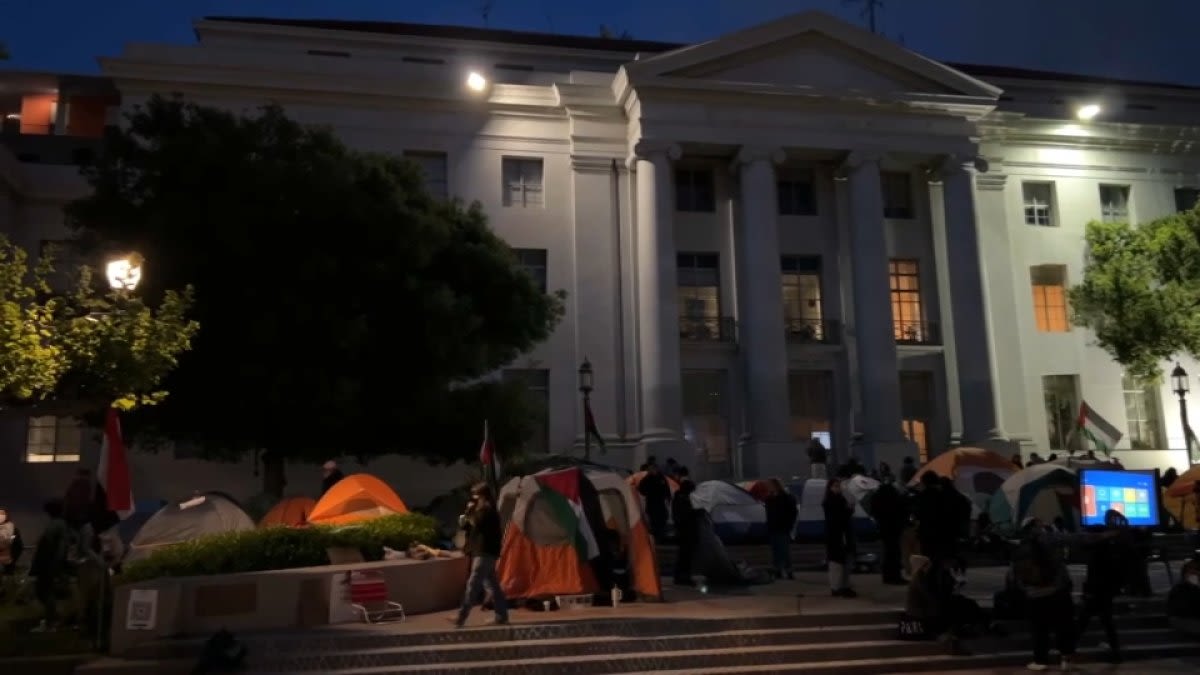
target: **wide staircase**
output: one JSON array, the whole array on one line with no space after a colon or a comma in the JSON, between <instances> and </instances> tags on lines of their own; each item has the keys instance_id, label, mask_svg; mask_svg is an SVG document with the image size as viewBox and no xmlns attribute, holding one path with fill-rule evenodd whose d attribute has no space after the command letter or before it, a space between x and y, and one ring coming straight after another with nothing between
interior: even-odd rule
<instances>
[{"instance_id":1,"label":"wide staircase","mask_svg":"<svg viewBox=\"0 0 1200 675\"><path fill-rule=\"evenodd\" d=\"M248 648L247 672L256 674L313 673L360 675L380 673L583 674L656 672L689 673L916 673L1019 666L1030 660L1028 636L1020 623L1009 623L1007 636L967 640L959 654L939 642L897 641L897 611L865 608L856 612L724 618L595 618L528 623L504 627L417 631L384 626L238 636ZM1172 630L1161 610L1162 597L1127 604L1118 619L1126 660L1200 657L1200 641ZM93 674L188 673L201 649L200 640L179 640L145 644L123 659L104 659L76 671ZM1081 643L1080 660L1097 660L1104 652L1098 645L1098 625Z\"/></svg>"}]
</instances>

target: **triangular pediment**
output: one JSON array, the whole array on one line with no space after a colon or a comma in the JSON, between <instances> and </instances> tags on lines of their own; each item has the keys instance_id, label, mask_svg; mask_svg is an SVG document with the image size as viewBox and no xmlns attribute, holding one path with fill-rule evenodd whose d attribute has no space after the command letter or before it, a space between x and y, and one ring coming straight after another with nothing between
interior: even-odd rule
<instances>
[{"instance_id":1,"label":"triangular pediment","mask_svg":"<svg viewBox=\"0 0 1200 675\"><path fill-rule=\"evenodd\" d=\"M823 12L805 12L730 34L709 42L687 47L628 64L625 68L634 84L662 83L742 85L822 92L852 92L861 94L984 98L996 99L1001 91L995 87Z\"/></svg>"}]
</instances>

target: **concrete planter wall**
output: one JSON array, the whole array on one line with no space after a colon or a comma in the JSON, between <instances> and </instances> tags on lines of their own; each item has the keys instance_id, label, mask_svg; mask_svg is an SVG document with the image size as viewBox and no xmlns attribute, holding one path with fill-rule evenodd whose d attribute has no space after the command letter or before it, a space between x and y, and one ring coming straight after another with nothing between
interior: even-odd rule
<instances>
[{"instance_id":1,"label":"concrete planter wall","mask_svg":"<svg viewBox=\"0 0 1200 675\"><path fill-rule=\"evenodd\" d=\"M138 644L165 637L205 636L223 628L232 631L258 631L326 625L353 619L339 605L341 594L333 584L341 584L350 571L377 571L383 574L387 582L389 599L401 603L408 614L419 614L456 608L461 600L468 569L467 558L406 560L345 564L238 574L157 579L152 581L123 585L115 589L110 652L119 656ZM127 629L130 594L139 589L157 590L156 619L150 630Z\"/></svg>"}]
</instances>

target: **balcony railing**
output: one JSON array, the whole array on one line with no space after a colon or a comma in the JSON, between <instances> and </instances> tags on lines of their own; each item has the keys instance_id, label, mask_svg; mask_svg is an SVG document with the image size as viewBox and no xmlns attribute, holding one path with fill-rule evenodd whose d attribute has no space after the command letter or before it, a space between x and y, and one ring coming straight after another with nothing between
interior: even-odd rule
<instances>
[{"instance_id":1,"label":"balcony railing","mask_svg":"<svg viewBox=\"0 0 1200 675\"><path fill-rule=\"evenodd\" d=\"M680 317L680 336L682 340L697 342L735 342L736 328L736 322L732 317L709 316L692 316L686 315Z\"/></svg>"},{"instance_id":2,"label":"balcony railing","mask_svg":"<svg viewBox=\"0 0 1200 675\"><path fill-rule=\"evenodd\" d=\"M897 322L893 324L894 336L896 343L902 345L941 345L941 338L938 324L931 322Z\"/></svg>"},{"instance_id":3,"label":"balcony railing","mask_svg":"<svg viewBox=\"0 0 1200 675\"><path fill-rule=\"evenodd\" d=\"M785 327L787 340L792 343L801 344L837 344L839 340L839 323L835 321L807 318L799 318L785 317Z\"/></svg>"}]
</instances>

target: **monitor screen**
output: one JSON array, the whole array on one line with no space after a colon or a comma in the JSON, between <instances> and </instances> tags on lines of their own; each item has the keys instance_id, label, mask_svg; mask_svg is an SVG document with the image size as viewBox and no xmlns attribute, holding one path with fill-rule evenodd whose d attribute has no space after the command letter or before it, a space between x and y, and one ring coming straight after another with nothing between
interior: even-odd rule
<instances>
[{"instance_id":1,"label":"monitor screen","mask_svg":"<svg viewBox=\"0 0 1200 675\"><path fill-rule=\"evenodd\" d=\"M1082 469L1080 473L1081 507L1081 521L1084 526L1104 525L1105 514L1112 509L1124 515L1132 527L1155 527L1159 525L1159 496L1157 484L1157 470L1116 470Z\"/></svg>"}]
</instances>

